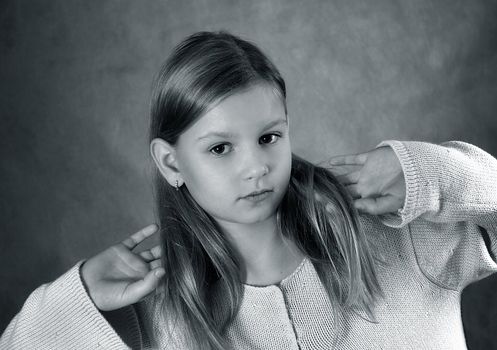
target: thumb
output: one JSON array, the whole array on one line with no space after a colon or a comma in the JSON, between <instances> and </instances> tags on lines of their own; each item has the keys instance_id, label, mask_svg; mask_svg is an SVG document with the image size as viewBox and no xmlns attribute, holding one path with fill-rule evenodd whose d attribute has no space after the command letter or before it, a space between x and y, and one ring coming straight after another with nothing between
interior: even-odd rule
<instances>
[{"instance_id":1,"label":"thumb","mask_svg":"<svg viewBox=\"0 0 497 350\"><path fill-rule=\"evenodd\" d=\"M130 284L127 289L127 297L131 301L130 304L137 302L152 292L156 289L158 285L160 280L165 274L164 268L159 267L148 272L144 278Z\"/></svg>"},{"instance_id":2,"label":"thumb","mask_svg":"<svg viewBox=\"0 0 497 350\"><path fill-rule=\"evenodd\" d=\"M374 215L378 215L385 214L390 212L394 212L396 209L396 202L391 195L384 196L375 198L361 198L354 201L354 205L357 210L370 214Z\"/></svg>"}]
</instances>

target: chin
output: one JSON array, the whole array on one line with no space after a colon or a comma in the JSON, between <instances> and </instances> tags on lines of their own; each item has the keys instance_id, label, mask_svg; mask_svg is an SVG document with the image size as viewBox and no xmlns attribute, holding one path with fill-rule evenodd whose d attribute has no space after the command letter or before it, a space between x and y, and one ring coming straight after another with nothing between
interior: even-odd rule
<instances>
[{"instance_id":1,"label":"chin","mask_svg":"<svg viewBox=\"0 0 497 350\"><path fill-rule=\"evenodd\" d=\"M238 222L244 224L254 224L262 222L267 220L276 215L276 210L272 210L270 211L265 210L264 212L255 212L251 215L248 213L242 217L238 219L237 223Z\"/></svg>"}]
</instances>

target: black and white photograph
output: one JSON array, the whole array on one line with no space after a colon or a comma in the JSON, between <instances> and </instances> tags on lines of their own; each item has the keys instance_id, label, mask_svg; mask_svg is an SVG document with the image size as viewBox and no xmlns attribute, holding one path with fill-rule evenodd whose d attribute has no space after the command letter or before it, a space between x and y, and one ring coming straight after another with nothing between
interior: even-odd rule
<instances>
[{"instance_id":1,"label":"black and white photograph","mask_svg":"<svg viewBox=\"0 0 497 350\"><path fill-rule=\"evenodd\" d=\"M497 1L319 0L222 0L80 1L2 0L0 8L0 350L144 349L217 350L497 350Z\"/></svg>"}]
</instances>

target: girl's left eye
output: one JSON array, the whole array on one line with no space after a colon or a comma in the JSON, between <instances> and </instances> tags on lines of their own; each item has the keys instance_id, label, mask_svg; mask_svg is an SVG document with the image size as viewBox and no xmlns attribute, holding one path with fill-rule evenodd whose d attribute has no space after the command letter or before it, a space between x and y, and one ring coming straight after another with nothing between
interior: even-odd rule
<instances>
[{"instance_id":1,"label":"girl's left eye","mask_svg":"<svg viewBox=\"0 0 497 350\"><path fill-rule=\"evenodd\" d=\"M264 135L260 138L260 142L266 144L271 144L276 142L279 137L281 137L280 135L276 134L266 134L268 135Z\"/></svg>"}]
</instances>

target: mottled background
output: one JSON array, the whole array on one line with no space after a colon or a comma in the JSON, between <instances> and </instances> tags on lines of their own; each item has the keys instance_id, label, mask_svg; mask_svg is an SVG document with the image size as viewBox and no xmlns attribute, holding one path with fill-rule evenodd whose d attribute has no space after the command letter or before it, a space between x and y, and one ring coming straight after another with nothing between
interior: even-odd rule
<instances>
[{"instance_id":1,"label":"mottled background","mask_svg":"<svg viewBox=\"0 0 497 350\"><path fill-rule=\"evenodd\" d=\"M225 29L256 42L271 56L286 78L294 151L315 162L331 155L368 150L384 139L406 139L439 142L456 139L472 143L497 156L497 19L497 1L368 0L326 1L271 0L261 1L39 1L2 0L0 4L0 148L1 162L0 185L0 332L4 328L34 288L57 277L79 260L91 256L154 220L147 138L148 102L153 75L174 44L193 31ZM497 278L493 276L468 288L463 297L463 318L470 350L496 348Z\"/></svg>"}]
</instances>

